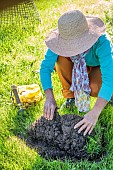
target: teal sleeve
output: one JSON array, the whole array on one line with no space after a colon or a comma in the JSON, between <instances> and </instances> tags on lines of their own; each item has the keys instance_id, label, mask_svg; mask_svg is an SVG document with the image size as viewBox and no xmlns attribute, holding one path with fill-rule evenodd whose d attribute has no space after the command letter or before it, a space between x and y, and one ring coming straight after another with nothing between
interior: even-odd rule
<instances>
[{"instance_id":1,"label":"teal sleeve","mask_svg":"<svg viewBox=\"0 0 113 170\"><path fill-rule=\"evenodd\" d=\"M98 58L100 63L100 67L102 76L102 85L100 90L98 96L99 97L103 98L108 101L110 100L113 92L113 47L110 41L108 36L106 35L104 35L100 37L98 42L96 50L96 54Z\"/></svg>"},{"instance_id":2,"label":"teal sleeve","mask_svg":"<svg viewBox=\"0 0 113 170\"><path fill-rule=\"evenodd\" d=\"M45 90L49 88L52 88L51 73L53 72L56 61L57 61L58 55L54 53L49 49L48 49L45 55L45 57L41 64L40 71L40 78L43 89Z\"/></svg>"}]
</instances>

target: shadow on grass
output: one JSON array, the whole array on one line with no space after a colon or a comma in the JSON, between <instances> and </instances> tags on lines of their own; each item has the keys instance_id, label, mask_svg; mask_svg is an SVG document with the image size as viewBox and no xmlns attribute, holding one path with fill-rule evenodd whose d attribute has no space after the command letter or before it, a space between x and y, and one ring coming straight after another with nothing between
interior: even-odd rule
<instances>
[{"instance_id":1,"label":"shadow on grass","mask_svg":"<svg viewBox=\"0 0 113 170\"><path fill-rule=\"evenodd\" d=\"M30 108L25 109L25 111L23 112L18 113L19 108L14 108L17 110L17 114L16 112L15 117L13 117L13 125L14 123L12 131L14 135L18 136L18 137L23 139L27 138L27 130L32 123L36 120L36 117L40 117L42 113L41 113L40 109L41 111L41 106L39 103L39 105L28 107Z\"/></svg>"},{"instance_id":2,"label":"shadow on grass","mask_svg":"<svg viewBox=\"0 0 113 170\"><path fill-rule=\"evenodd\" d=\"M94 138L89 138L88 148L91 155L92 156L88 159L89 162L96 161L94 162L99 162L105 158L105 157L109 157L110 152L111 152L110 148L111 148L110 144L111 136L110 131L112 127L111 121L108 121L112 118L111 114L113 113L105 113L108 109L109 111L109 104L104 110L100 117L99 122L99 126L98 124L95 130L96 130L96 136L95 134ZM16 115L13 120L14 122L14 127L12 131L13 131L14 135L18 136L20 138L25 141L28 146L34 149L38 152L35 146L36 146L36 140L34 144L33 141L29 140L28 129L32 123L36 120L36 112L40 112L40 106L36 107L32 107L27 110L27 112L21 113ZM46 161L45 159L43 160L38 154L37 157L36 166L34 163L33 167L39 168L39 166L44 167L46 166L44 165L43 165L43 161ZM38 166L37 164L40 159L40 163ZM49 160L48 161L55 161L53 160L47 159ZM88 158L84 159L82 160L87 160L87 159ZM78 158L77 160L74 161L78 161ZM39 116L41 116L40 113ZM66 160L62 161L65 162L65 161Z\"/></svg>"}]
</instances>

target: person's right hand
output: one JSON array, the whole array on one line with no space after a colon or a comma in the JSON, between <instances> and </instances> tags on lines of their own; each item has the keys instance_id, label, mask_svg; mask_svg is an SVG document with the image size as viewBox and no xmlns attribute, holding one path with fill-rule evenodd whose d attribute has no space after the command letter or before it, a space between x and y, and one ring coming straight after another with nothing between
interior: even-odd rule
<instances>
[{"instance_id":1,"label":"person's right hand","mask_svg":"<svg viewBox=\"0 0 113 170\"><path fill-rule=\"evenodd\" d=\"M46 98L46 100L44 106L43 117L49 120L52 120L53 118L56 107L57 107L56 102L54 99L55 98Z\"/></svg>"}]
</instances>

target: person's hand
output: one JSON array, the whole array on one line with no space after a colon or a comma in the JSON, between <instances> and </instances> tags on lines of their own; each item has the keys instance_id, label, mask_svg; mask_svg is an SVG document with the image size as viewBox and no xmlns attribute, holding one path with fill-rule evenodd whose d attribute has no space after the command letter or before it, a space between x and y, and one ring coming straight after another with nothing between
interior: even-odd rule
<instances>
[{"instance_id":1,"label":"person's hand","mask_svg":"<svg viewBox=\"0 0 113 170\"><path fill-rule=\"evenodd\" d=\"M49 120L52 120L53 118L56 107L57 107L56 102L54 99L55 98L46 98L46 100L44 106L43 117L44 117Z\"/></svg>"},{"instance_id":2,"label":"person's hand","mask_svg":"<svg viewBox=\"0 0 113 170\"><path fill-rule=\"evenodd\" d=\"M91 110L93 111L91 111L84 115L84 118L74 126L74 129L79 128L78 133L82 132L80 131L86 130L84 132L84 136L87 134L91 135L90 134L94 128L98 119L98 118L100 114L101 113L96 113L98 112Z\"/></svg>"}]
</instances>

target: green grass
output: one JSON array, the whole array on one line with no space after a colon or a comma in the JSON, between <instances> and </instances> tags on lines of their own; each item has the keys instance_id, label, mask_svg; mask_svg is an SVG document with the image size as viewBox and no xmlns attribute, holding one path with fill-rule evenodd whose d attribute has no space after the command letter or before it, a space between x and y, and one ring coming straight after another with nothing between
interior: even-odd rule
<instances>
[{"instance_id":1,"label":"green grass","mask_svg":"<svg viewBox=\"0 0 113 170\"><path fill-rule=\"evenodd\" d=\"M46 48L44 41L49 31L57 26L57 21L60 15L64 12L71 9L81 9L86 15L91 14L95 14L101 17L105 22L109 33L112 38L113 36L113 15L111 7L111 2L102 0L104 1L99 2L96 0L91 1L87 0L83 1L75 0L37 0L36 3L41 19L41 23L34 25L30 25L23 27L15 26L17 25L0 27L0 94L0 170L67 170L95 170L99 169L104 170L113 170L113 108L109 105L103 110L99 119L98 123L95 128L96 130L96 135L94 139L90 138L90 142L88 145L88 150L91 154L94 152L98 152L102 149L107 155L100 161L98 163L94 161L90 162L86 160L85 161L81 160L74 163L69 161L62 162L58 160L52 161L47 161L39 156L35 150L28 147L25 142L17 136L26 135L26 130L31 124L33 122L41 116L43 112L43 106L45 98L36 106L28 109L28 114L20 115L17 114L18 108L11 104L10 92L10 88L12 84L20 85L37 83L41 86L40 82L39 75L34 72L35 70L39 70L42 58L43 59ZM59 107L65 100L61 93L61 85L58 78L58 75L54 72L52 75L55 96L57 103ZM101 133L103 133L105 142L104 147L101 148L100 143L101 137ZM63 110L60 114L66 114L71 113L69 110ZM91 107L93 107L95 100L94 98L91 98Z\"/></svg>"}]
</instances>

